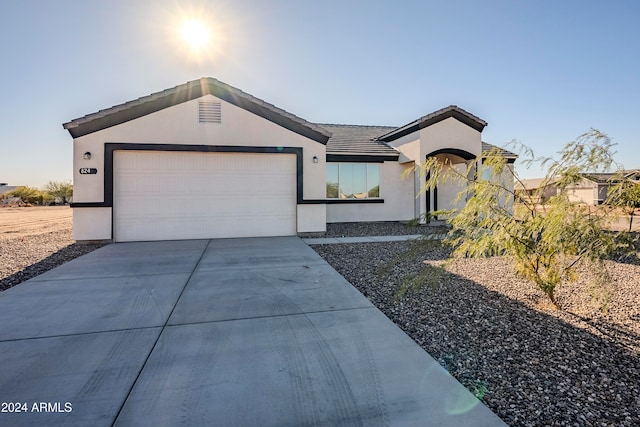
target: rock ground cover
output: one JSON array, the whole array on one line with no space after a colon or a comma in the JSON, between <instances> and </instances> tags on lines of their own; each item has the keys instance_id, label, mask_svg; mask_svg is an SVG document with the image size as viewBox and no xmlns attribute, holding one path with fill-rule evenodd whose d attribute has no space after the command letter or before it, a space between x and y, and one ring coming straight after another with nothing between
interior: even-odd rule
<instances>
[{"instance_id":1,"label":"rock ground cover","mask_svg":"<svg viewBox=\"0 0 640 427\"><path fill-rule=\"evenodd\" d=\"M534 286L516 277L508 259L499 258L467 260L445 263L449 252L437 243L411 242L314 245L315 250L451 373L506 422L513 426L591 425L604 426L640 426L640 266L608 262L614 281L609 290L611 294L607 313L600 310L602 299L594 298L587 279L565 286L558 291L558 300L564 310L554 310ZM400 298L398 291L405 288L406 292ZM411 287L418 283L427 283L421 287ZM582 271L587 278L591 272Z\"/></svg>"},{"instance_id":2,"label":"rock ground cover","mask_svg":"<svg viewBox=\"0 0 640 427\"><path fill-rule=\"evenodd\" d=\"M7 289L100 247L103 244L79 244L74 241L72 235L72 224L71 209L67 207L59 207L0 208L0 291Z\"/></svg>"}]
</instances>

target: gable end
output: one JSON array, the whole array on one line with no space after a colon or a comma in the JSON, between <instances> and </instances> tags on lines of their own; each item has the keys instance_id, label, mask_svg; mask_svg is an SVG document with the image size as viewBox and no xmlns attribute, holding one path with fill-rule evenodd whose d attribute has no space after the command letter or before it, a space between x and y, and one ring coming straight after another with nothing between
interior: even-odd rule
<instances>
[{"instance_id":1,"label":"gable end","mask_svg":"<svg viewBox=\"0 0 640 427\"><path fill-rule=\"evenodd\" d=\"M109 108L71 121L62 125L75 138L127 122L178 104L193 100L206 95L212 95L292 131L325 145L332 134L322 128L231 86L212 78L201 78L176 87Z\"/></svg>"},{"instance_id":2,"label":"gable end","mask_svg":"<svg viewBox=\"0 0 640 427\"><path fill-rule=\"evenodd\" d=\"M378 140L386 142L390 142L437 123L449 118L453 118L470 127L480 132L488 125L485 121L474 115L455 105L451 105L447 107L429 114L413 122L392 131L379 137Z\"/></svg>"}]
</instances>

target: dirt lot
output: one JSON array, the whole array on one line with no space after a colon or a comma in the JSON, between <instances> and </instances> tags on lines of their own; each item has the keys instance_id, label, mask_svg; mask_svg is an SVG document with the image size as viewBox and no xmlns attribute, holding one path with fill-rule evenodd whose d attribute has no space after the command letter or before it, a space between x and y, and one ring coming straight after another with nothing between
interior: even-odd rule
<instances>
[{"instance_id":1,"label":"dirt lot","mask_svg":"<svg viewBox=\"0 0 640 427\"><path fill-rule=\"evenodd\" d=\"M79 256L96 249L102 245L76 244L72 237L72 210L67 206L60 207L22 207L0 208L0 291L9 288Z\"/></svg>"},{"instance_id":2,"label":"dirt lot","mask_svg":"<svg viewBox=\"0 0 640 427\"><path fill-rule=\"evenodd\" d=\"M50 207L28 207L30 208L16 207L0 208L0 239L3 239L36 235L50 232L71 230L72 221L72 209L67 206L52 206Z\"/></svg>"}]
</instances>

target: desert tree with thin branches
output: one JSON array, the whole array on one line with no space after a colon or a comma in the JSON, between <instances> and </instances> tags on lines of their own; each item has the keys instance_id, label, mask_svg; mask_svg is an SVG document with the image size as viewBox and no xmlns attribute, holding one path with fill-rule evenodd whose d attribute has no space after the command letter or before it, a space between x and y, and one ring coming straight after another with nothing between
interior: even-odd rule
<instances>
[{"instance_id":1,"label":"desert tree with thin branches","mask_svg":"<svg viewBox=\"0 0 640 427\"><path fill-rule=\"evenodd\" d=\"M577 279L577 265L583 261L597 266L599 272L606 272L604 261L621 248L617 235L608 231L609 216L608 210L597 206L591 208L577 202L570 197L571 191L584 177L585 172L604 172L616 166L613 157L613 144L607 135L595 129L591 129L565 145L555 158L536 158L530 148L514 142L521 162L527 167L538 165L546 175L533 195L514 190L514 186L524 188L522 180L498 148L483 153L463 171L456 170L449 162L429 157L424 164L417 166L424 183L422 191L432 190L442 182L456 182L461 188L450 210L434 212L434 215L443 216L451 227L443 243L452 247L452 258L506 256L511 258L517 274L535 284L549 299L554 306L559 307L554 294L560 284ZM551 185L556 192L542 204L537 203ZM603 286L608 279L606 274L596 274Z\"/></svg>"}]
</instances>

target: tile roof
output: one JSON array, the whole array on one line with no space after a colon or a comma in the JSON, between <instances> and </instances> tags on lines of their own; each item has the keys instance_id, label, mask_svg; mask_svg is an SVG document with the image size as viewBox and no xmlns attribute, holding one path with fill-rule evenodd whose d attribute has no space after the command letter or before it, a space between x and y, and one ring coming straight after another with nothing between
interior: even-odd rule
<instances>
[{"instance_id":1,"label":"tile roof","mask_svg":"<svg viewBox=\"0 0 640 427\"><path fill-rule=\"evenodd\" d=\"M609 183L616 183L622 181L620 180L629 179L635 181L640 179L640 169L628 169L626 170L622 169L615 172L597 173L586 172L580 174L585 178L600 184Z\"/></svg>"},{"instance_id":2,"label":"tile roof","mask_svg":"<svg viewBox=\"0 0 640 427\"><path fill-rule=\"evenodd\" d=\"M399 157L399 151L383 142L375 139L380 135L390 131L395 128L388 126L371 126L349 125L327 124L318 124L333 134L327 144L327 154L371 155Z\"/></svg>"},{"instance_id":3,"label":"tile roof","mask_svg":"<svg viewBox=\"0 0 640 427\"><path fill-rule=\"evenodd\" d=\"M503 157L513 158L517 158L519 156L518 155L514 153L500 147L487 143L483 141L482 144L482 150L483 152L487 152L495 148L499 150L500 155Z\"/></svg>"},{"instance_id":4,"label":"tile roof","mask_svg":"<svg viewBox=\"0 0 640 427\"><path fill-rule=\"evenodd\" d=\"M594 182L603 184L605 183L618 182L620 177L620 173L580 173L583 177Z\"/></svg>"},{"instance_id":5,"label":"tile roof","mask_svg":"<svg viewBox=\"0 0 640 427\"><path fill-rule=\"evenodd\" d=\"M555 179L549 180L546 178L532 178L530 179L524 179L516 180L514 186L516 190L536 190L541 187L544 183L547 188L554 185L556 181Z\"/></svg>"},{"instance_id":6,"label":"tile roof","mask_svg":"<svg viewBox=\"0 0 640 427\"><path fill-rule=\"evenodd\" d=\"M386 143L450 117L454 118L480 131L486 126L486 122L459 107L452 105L429 114L402 127L325 124L312 123L216 79L207 76L193 81L96 112L67 122L62 125L75 138L117 125L155 112L160 110L210 94L311 139L327 145L327 155L346 155L387 157L391 160L397 160L400 152ZM506 157L518 157L513 153L502 149ZM494 146L483 142L483 150L487 150Z\"/></svg>"},{"instance_id":7,"label":"tile roof","mask_svg":"<svg viewBox=\"0 0 640 427\"><path fill-rule=\"evenodd\" d=\"M396 157L400 154L397 150L379 139L380 135L387 134L397 128L392 126L375 126L353 125L325 124L318 124L333 134L327 144L327 154L346 155L373 155L392 156ZM482 147L483 153L494 148L498 148L502 156L510 158L517 158L518 155L509 151L482 141Z\"/></svg>"},{"instance_id":8,"label":"tile roof","mask_svg":"<svg viewBox=\"0 0 640 427\"><path fill-rule=\"evenodd\" d=\"M389 142L414 132L418 130L429 126L451 117L456 119L480 132L487 126L487 122L459 107L454 104L433 112L405 125L380 136L380 140Z\"/></svg>"},{"instance_id":9,"label":"tile roof","mask_svg":"<svg viewBox=\"0 0 640 427\"><path fill-rule=\"evenodd\" d=\"M204 77L193 81L96 112L63 124L64 128L75 138L129 121L166 108L210 94L264 118L288 129L321 143L325 144L331 135L322 128L275 106L216 79L208 77Z\"/></svg>"}]
</instances>

